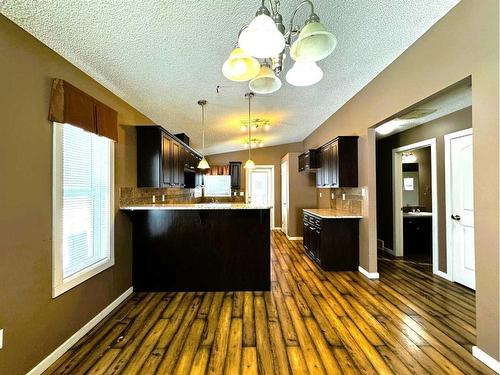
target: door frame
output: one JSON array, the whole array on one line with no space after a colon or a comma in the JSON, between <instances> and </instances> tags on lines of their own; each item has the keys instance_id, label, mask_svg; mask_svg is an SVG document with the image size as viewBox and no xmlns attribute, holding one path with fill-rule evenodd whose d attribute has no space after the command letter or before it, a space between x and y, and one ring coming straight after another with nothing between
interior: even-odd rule
<instances>
[{"instance_id":1,"label":"door frame","mask_svg":"<svg viewBox=\"0 0 500 375\"><path fill-rule=\"evenodd\" d=\"M275 228L275 210L274 206L275 200L275 165L255 165L255 167L251 169L246 168L246 175L245 184L246 192L245 197L245 201L248 205L248 201L250 189L250 180L249 176L251 171L257 169L271 169L271 203L270 216L271 214L270 221L271 229Z\"/></svg>"},{"instance_id":2,"label":"door frame","mask_svg":"<svg viewBox=\"0 0 500 375\"><path fill-rule=\"evenodd\" d=\"M281 160L280 166L281 188L281 227L278 227L288 236L289 202L289 177L290 179L289 172L289 160L285 158ZM283 216L284 212L283 207L283 191L286 195L286 230L283 230ZM285 171L286 169L286 181L283 180L283 165L286 164Z\"/></svg>"},{"instance_id":3,"label":"door frame","mask_svg":"<svg viewBox=\"0 0 500 375\"><path fill-rule=\"evenodd\" d=\"M450 141L455 138L458 138L469 135L473 136L473 128L468 128L466 129L444 135L445 169L445 211L446 217L445 221L446 231L446 241L447 277L449 281L454 281L453 274L453 261L454 253L452 250L452 243L451 238L452 234L451 209L452 205L451 198L451 154Z\"/></svg>"},{"instance_id":4,"label":"door frame","mask_svg":"<svg viewBox=\"0 0 500 375\"><path fill-rule=\"evenodd\" d=\"M402 152L429 147L431 150L431 179L432 201L432 253L433 273L448 279L448 275L438 269L438 256L439 252L438 231L438 207L437 184L437 165L436 142L436 137L411 144L399 147L392 150L392 166L393 210L393 255L398 256L403 256L403 213L401 209L402 205L402 189L401 185L402 173Z\"/></svg>"}]
</instances>

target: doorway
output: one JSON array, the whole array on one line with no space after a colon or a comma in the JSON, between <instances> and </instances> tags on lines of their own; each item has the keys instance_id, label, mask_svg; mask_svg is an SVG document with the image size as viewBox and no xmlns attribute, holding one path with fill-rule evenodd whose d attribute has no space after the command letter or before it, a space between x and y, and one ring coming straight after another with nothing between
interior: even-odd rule
<instances>
[{"instance_id":1,"label":"doorway","mask_svg":"<svg viewBox=\"0 0 500 375\"><path fill-rule=\"evenodd\" d=\"M466 129L461 131L445 135L445 159L446 219L448 272L452 280L475 290L475 259L474 236L473 169L472 136L472 129Z\"/></svg>"},{"instance_id":2,"label":"doorway","mask_svg":"<svg viewBox=\"0 0 500 375\"><path fill-rule=\"evenodd\" d=\"M288 235L288 211L289 189L288 191L289 185L288 164L289 164L288 160L284 160L281 164L281 207L282 227L281 225L282 232Z\"/></svg>"},{"instance_id":3,"label":"doorway","mask_svg":"<svg viewBox=\"0 0 500 375\"><path fill-rule=\"evenodd\" d=\"M434 138L392 149L393 183L393 200L394 256L404 257L421 262L430 262L434 273L438 273L438 212L437 189L436 139Z\"/></svg>"},{"instance_id":4,"label":"doorway","mask_svg":"<svg viewBox=\"0 0 500 375\"><path fill-rule=\"evenodd\" d=\"M271 205L270 213L271 217L270 218L271 228L274 228L274 165L256 165L255 168L249 169L246 170L246 204L265 205Z\"/></svg>"}]
</instances>

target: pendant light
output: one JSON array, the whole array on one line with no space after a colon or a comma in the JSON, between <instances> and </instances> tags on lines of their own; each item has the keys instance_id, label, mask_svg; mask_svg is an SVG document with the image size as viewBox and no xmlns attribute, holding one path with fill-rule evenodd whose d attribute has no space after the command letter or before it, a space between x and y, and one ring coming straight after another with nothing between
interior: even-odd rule
<instances>
[{"instance_id":1,"label":"pendant light","mask_svg":"<svg viewBox=\"0 0 500 375\"><path fill-rule=\"evenodd\" d=\"M334 35L328 31L324 25L319 22L319 18L311 16L306 22L306 24L300 32L298 39L291 45L290 54L293 60L301 62L315 62L323 59L330 55L337 45L337 41Z\"/></svg>"},{"instance_id":2,"label":"pendant light","mask_svg":"<svg viewBox=\"0 0 500 375\"><path fill-rule=\"evenodd\" d=\"M255 164L253 160L251 158L251 126L248 126L248 145L249 143L248 152L248 160L245 162L244 167L246 169L251 169L255 168ZM254 93L250 92L245 94L245 97L249 98L248 99L248 124L251 124L251 100L254 96Z\"/></svg>"},{"instance_id":3,"label":"pendant light","mask_svg":"<svg viewBox=\"0 0 500 375\"><path fill-rule=\"evenodd\" d=\"M248 54L257 58L269 58L277 56L285 49L285 40L284 36L279 30L268 9L262 3L261 7L257 11L256 16L245 29L242 30L239 36L238 41L239 46Z\"/></svg>"},{"instance_id":4,"label":"pendant light","mask_svg":"<svg viewBox=\"0 0 500 375\"><path fill-rule=\"evenodd\" d=\"M295 86L308 86L313 85L320 81L323 76L323 72L319 66L314 62L309 62L305 63L301 62L295 62L292 68L287 72L286 77L287 82Z\"/></svg>"},{"instance_id":5,"label":"pendant light","mask_svg":"<svg viewBox=\"0 0 500 375\"><path fill-rule=\"evenodd\" d=\"M210 167L205 157L205 105L207 104L207 100L199 100L198 103L201 107L202 111L202 159L199 163L197 167L199 169L209 169Z\"/></svg>"},{"instance_id":6,"label":"pendant light","mask_svg":"<svg viewBox=\"0 0 500 375\"><path fill-rule=\"evenodd\" d=\"M249 55L245 53L242 49L238 47L233 50L223 65L222 70L223 75L230 80L240 82L249 80L257 76L260 70L260 63L256 59Z\"/></svg>"},{"instance_id":7,"label":"pendant light","mask_svg":"<svg viewBox=\"0 0 500 375\"><path fill-rule=\"evenodd\" d=\"M268 94L273 93L280 89L282 84L280 79L276 76L274 72L269 66L263 65L260 70L259 74L249 82L249 88L254 92L258 94Z\"/></svg>"}]
</instances>

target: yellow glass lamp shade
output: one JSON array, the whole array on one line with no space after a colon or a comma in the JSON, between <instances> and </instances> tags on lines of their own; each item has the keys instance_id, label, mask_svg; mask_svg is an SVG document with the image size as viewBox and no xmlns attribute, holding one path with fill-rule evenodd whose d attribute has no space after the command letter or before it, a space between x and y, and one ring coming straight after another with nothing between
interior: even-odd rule
<instances>
[{"instance_id":1,"label":"yellow glass lamp shade","mask_svg":"<svg viewBox=\"0 0 500 375\"><path fill-rule=\"evenodd\" d=\"M323 72L319 66L314 62L302 63L304 62L295 62L292 68L287 72L286 77L287 82L295 86L308 86L313 85L317 83L321 80L323 76Z\"/></svg>"},{"instance_id":2,"label":"yellow glass lamp shade","mask_svg":"<svg viewBox=\"0 0 500 375\"><path fill-rule=\"evenodd\" d=\"M205 158L204 156L200 161L197 167L199 169L209 169L210 167L206 159Z\"/></svg>"},{"instance_id":3,"label":"yellow glass lamp shade","mask_svg":"<svg viewBox=\"0 0 500 375\"><path fill-rule=\"evenodd\" d=\"M269 58L278 56L285 49L285 39L282 33L278 29L272 18L264 14L262 14L255 17L251 22L248 27L241 32L238 42L238 45L248 54L257 58Z\"/></svg>"},{"instance_id":4,"label":"yellow glass lamp shade","mask_svg":"<svg viewBox=\"0 0 500 375\"><path fill-rule=\"evenodd\" d=\"M267 66L262 66L258 75L249 82L249 88L254 92L258 94L269 94L275 92L280 89L282 84L280 79L276 76L271 68Z\"/></svg>"},{"instance_id":5,"label":"yellow glass lamp shade","mask_svg":"<svg viewBox=\"0 0 500 375\"><path fill-rule=\"evenodd\" d=\"M222 68L222 72L225 77L230 80L240 82L249 80L255 77L259 73L260 67L260 63L256 59L251 56L247 54L240 48L235 48L231 53L228 58L224 63Z\"/></svg>"},{"instance_id":6,"label":"yellow glass lamp shade","mask_svg":"<svg viewBox=\"0 0 500 375\"><path fill-rule=\"evenodd\" d=\"M326 29L320 22L311 22L306 24L300 33L298 39L293 43L290 51L290 55L293 60L301 62L315 62L323 59L330 55L337 45L337 41L334 35L328 31Z\"/></svg>"},{"instance_id":7,"label":"yellow glass lamp shade","mask_svg":"<svg viewBox=\"0 0 500 375\"><path fill-rule=\"evenodd\" d=\"M249 159L245 162L244 167L246 169L253 169L255 168L255 164L253 160Z\"/></svg>"}]
</instances>

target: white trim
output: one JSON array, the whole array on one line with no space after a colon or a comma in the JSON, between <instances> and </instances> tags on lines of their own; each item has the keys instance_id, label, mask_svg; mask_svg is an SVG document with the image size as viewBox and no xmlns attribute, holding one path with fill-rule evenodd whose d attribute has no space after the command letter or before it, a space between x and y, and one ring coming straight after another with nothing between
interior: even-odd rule
<instances>
[{"instance_id":1,"label":"white trim","mask_svg":"<svg viewBox=\"0 0 500 375\"><path fill-rule=\"evenodd\" d=\"M133 287L130 287L121 295L86 324L75 333L61 345L44 359L30 371L26 375L37 375L41 374L63 355L68 350L79 340L100 322L133 293Z\"/></svg>"},{"instance_id":2,"label":"white trim","mask_svg":"<svg viewBox=\"0 0 500 375\"><path fill-rule=\"evenodd\" d=\"M275 165L255 165L255 167L251 169L247 168L246 171L246 175L245 184L246 188L245 203L249 204L249 191L250 193L249 184L250 180L249 177L250 171L257 169L271 169L271 203L270 216L271 214L270 220L271 228L275 228L275 169Z\"/></svg>"},{"instance_id":3,"label":"white trim","mask_svg":"<svg viewBox=\"0 0 500 375\"><path fill-rule=\"evenodd\" d=\"M110 241L109 256L69 277L63 280L62 259L62 251L60 247L62 232L62 210L63 206L62 181L63 162L62 153L63 130L66 125L54 122L53 127L53 160L52 199L53 199L52 210L52 298L55 298L103 271L113 266L115 262L114 255L114 227L115 205L115 177L114 173L115 153L114 142L110 141L110 213Z\"/></svg>"},{"instance_id":4,"label":"white trim","mask_svg":"<svg viewBox=\"0 0 500 375\"><path fill-rule=\"evenodd\" d=\"M287 235L286 234L287 239L291 241L298 240L303 240L303 237L291 237Z\"/></svg>"},{"instance_id":5,"label":"white trim","mask_svg":"<svg viewBox=\"0 0 500 375\"><path fill-rule=\"evenodd\" d=\"M451 209L452 205L451 198L451 156L450 141L453 139L465 136L472 135L472 128L462 130L444 135L444 148L445 158L444 162L445 166L445 213L446 221L445 219L446 245L447 273L448 275L447 279L454 282L453 273L453 253L452 236Z\"/></svg>"},{"instance_id":6,"label":"white trim","mask_svg":"<svg viewBox=\"0 0 500 375\"><path fill-rule=\"evenodd\" d=\"M487 366L491 368L493 370L498 373L500 373L500 361L497 360L476 346L472 346L472 355Z\"/></svg>"},{"instance_id":7,"label":"white trim","mask_svg":"<svg viewBox=\"0 0 500 375\"><path fill-rule=\"evenodd\" d=\"M402 204L402 192L400 183L402 176L402 161L401 152L428 147L431 147L431 179L432 201L432 253L433 273L438 275L438 257L439 253L438 228L438 207L437 184L437 165L436 138L432 138L404 146L392 150L392 160L393 192L393 216L394 252L395 256L403 256L403 214L401 210ZM441 270L440 277L443 273Z\"/></svg>"},{"instance_id":8,"label":"white trim","mask_svg":"<svg viewBox=\"0 0 500 375\"><path fill-rule=\"evenodd\" d=\"M272 227L271 229L273 230L282 231L282 228L280 227Z\"/></svg>"},{"instance_id":9,"label":"white trim","mask_svg":"<svg viewBox=\"0 0 500 375\"><path fill-rule=\"evenodd\" d=\"M379 279L379 273L377 272L369 272L365 270L365 269L360 266L359 265L358 270L359 272L369 279Z\"/></svg>"}]
</instances>

